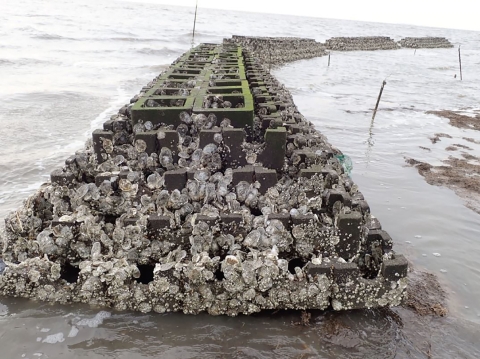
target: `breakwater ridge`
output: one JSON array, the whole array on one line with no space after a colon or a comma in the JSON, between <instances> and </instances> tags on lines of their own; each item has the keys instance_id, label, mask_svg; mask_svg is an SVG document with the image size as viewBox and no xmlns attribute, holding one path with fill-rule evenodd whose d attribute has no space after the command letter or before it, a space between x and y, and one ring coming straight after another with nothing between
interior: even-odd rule
<instances>
[{"instance_id":1,"label":"breakwater ridge","mask_svg":"<svg viewBox=\"0 0 480 359\"><path fill-rule=\"evenodd\" d=\"M165 312L178 311L193 314L205 311L214 315L250 314L266 309L347 309L381 307L400 304L406 293L407 259L392 250L393 240L370 211L369 205L343 165L344 155L298 111L288 90L270 74L265 64L276 64L325 55L330 50L376 49L399 48L398 44L387 38L332 39L323 44L308 39L288 38L252 38L235 36L220 45L202 44L185 53L147 85L100 128L94 131L86 146L67 159L63 167L53 171L49 183L44 184L5 220L0 279L0 294L63 303L85 303L125 310Z\"/></svg>"}]
</instances>

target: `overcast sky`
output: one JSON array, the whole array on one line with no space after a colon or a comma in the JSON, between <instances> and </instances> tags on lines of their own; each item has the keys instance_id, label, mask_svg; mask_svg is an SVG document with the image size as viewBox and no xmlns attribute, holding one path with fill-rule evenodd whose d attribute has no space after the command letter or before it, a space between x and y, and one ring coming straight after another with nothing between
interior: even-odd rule
<instances>
[{"instance_id":1,"label":"overcast sky","mask_svg":"<svg viewBox=\"0 0 480 359\"><path fill-rule=\"evenodd\" d=\"M257 12L261 12L330 18L379 22L409 24L423 26L450 28L480 31L480 16L477 10L480 4L479 0L360 0L294 0L290 1L280 0L198 0L201 7ZM196 0L132 0L136 1L194 7Z\"/></svg>"}]
</instances>

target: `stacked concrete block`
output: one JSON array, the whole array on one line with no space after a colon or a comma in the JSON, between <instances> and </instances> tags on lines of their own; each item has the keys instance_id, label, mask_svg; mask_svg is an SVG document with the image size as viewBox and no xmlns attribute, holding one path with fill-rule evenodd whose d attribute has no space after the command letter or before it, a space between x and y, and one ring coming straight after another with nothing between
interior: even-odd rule
<instances>
[{"instance_id":1,"label":"stacked concrete block","mask_svg":"<svg viewBox=\"0 0 480 359\"><path fill-rule=\"evenodd\" d=\"M391 50L398 49L399 45L395 41L389 37L381 36L369 36L367 37L334 37L330 39L326 40L325 45L328 50L341 51L361 51L384 50Z\"/></svg>"},{"instance_id":2,"label":"stacked concrete block","mask_svg":"<svg viewBox=\"0 0 480 359\"><path fill-rule=\"evenodd\" d=\"M405 37L398 42L399 45L404 48L452 48L453 46L449 40L443 37Z\"/></svg>"},{"instance_id":3,"label":"stacked concrete block","mask_svg":"<svg viewBox=\"0 0 480 359\"><path fill-rule=\"evenodd\" d=\"M205 311L213 315L249 314L266 309L325 309L331 306L336 310L398 305L405 292L407 265L405 258L392 250L393 240L372 215L365 199L338 161L339 151L298 112L291 95L262 65L252 53L227 40L222 46L203 44L182 55L167 71L153 80L93 134L86 147L67 159L63 168L53 171L50 184L43 186L18 210L7 217L2 259L8 265L0 275L0 294L63 303L81 303L147 312L181 311L190 315ZM310 56L315 46L311 40L294 39L297 54L289 60ZM181 109L161 106L175 103L179 98L184 99ZM271 42L256 41L257 51ZM160 100L160 106L144 107L148 103ZM277 45L290 43L283 39Z\"/></svg>"},{"instance_id":4,"label":"stacked concrete block","mask_svg":"<svg viewBox=\"0 0 480 359\"><path fill-rule=\"evenodd\" d=\"M255 57L265 64L272 65L278 65L297 60L323 56L327 54L324 45L312 39L289 37L250 37L233 35L231 39L225 39L223 44L236 44L253 53Z\"/></svg>"}]
</instances>

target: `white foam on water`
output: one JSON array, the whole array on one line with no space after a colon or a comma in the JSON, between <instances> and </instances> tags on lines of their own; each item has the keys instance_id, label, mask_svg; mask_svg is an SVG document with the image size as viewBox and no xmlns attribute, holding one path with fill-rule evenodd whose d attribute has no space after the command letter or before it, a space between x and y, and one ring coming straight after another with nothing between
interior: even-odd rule
<instances>
[{"instance_id":1,"label":"white foam on water","mask_svg":"<svg viewBox=\"0 0 480 359\"><path fill-rule=\"evenodd\" d=\"M44 333L48 332L52 329L48 328L41 328L40 331Z\"/></svg>"},{"instance_id":2,"label":"white foam on water","mask_svg":"<svg viewBox=\"0 0 480 359\"><path fill-rule=\"evenodd\" d=\"M91 122L91 126L90 130L86 133L86 137L90 139L91 132L98 128L101 128L104 122L109 119L111 115L116 114L121 107L125 104L128 103L130 98L131 98L131 94L128 94L123 88L117 87L117 95L114 99L110 101L109 106L102 112Z\"/></svg>"},{"instance_id":3,"label":"white foam on water","mask_svg":"<svg viewBox=\"0 0 480 359\"><path fill-rule=\"evenodd\" d=\"M87 326L92 328L96 328L97 327L103 323L104 319L111 317L111 312L101 311L95 315L95 317L88 319L83 319L77 322L76 325L81 326Z\"/></svg>"},{"instance_id":4,"label":"white foam on water","mask_svg":"<svg viewBox=\"0 0 480 359\"><path fill-rule=\"evenodd\" d=\"M74 337L78 334L79 330L76 326L72 326L72 327L68 335L69 338L73 338Z\"/></svg>"},{"instance_id":5,"label":"white foam on water","mask_svg":"<svg viewBox=\"0 0 480 359\"><path fill-rule=\"evenodd\" d=\"M42 343L55 344L61 342L63 342L65 339L63 333L56 333L58 334L53 334L46 337L42 342Z\"/></svg>"}]
</instances>

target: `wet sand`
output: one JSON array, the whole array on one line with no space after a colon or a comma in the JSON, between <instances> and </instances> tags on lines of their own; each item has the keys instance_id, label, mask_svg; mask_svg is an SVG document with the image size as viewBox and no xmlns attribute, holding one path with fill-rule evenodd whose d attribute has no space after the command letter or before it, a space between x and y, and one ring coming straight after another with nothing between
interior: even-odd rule
<instances>
[{"instance_id":1,"label":"wet sand","mask_svg":"<svg viewBox=\"0 0 480 359\"><path fill-rule=\"evenodd\" d=\"M413 158L405 157L406 163L416 168L420 175L424 177L427 183L437 186L443 186L451 189L460 197L465 201L465 205L469 208L480 214L480 157L471 154L464 151L473 151L472 147L463 144L455 143L446 147L444 151L454 152L459 153L457 157L451 155L442 161L442 165L434 166L426 162L419 161ZM458 128L480 131L480 115L478 111L474 111L474 116L470 116L462 114L458 111L442 110L444 111L428 111L427 114L432 114L449 119L449 124ZM443 138L453 139L451 135L444 133L437 133L429 139L434 145ZM470 137L462 137L462 139L471 143L479 144L480 142ZM429 148L423 147L421 148L430 151Z\"/></svg>"}]
</instances>

